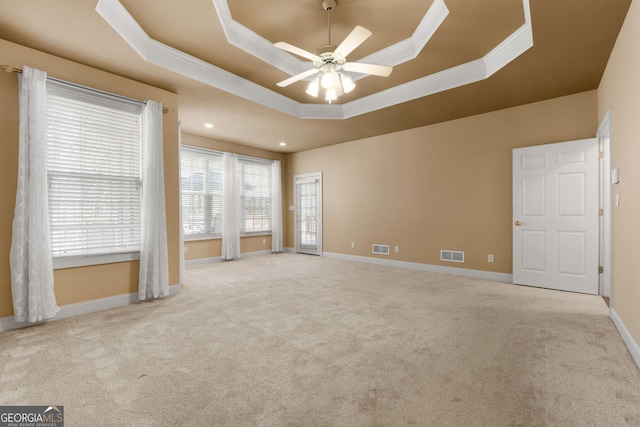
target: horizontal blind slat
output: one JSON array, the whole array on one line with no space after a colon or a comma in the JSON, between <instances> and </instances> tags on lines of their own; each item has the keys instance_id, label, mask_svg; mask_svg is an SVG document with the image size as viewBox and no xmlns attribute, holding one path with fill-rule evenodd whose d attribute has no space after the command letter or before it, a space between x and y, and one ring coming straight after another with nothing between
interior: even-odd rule
<instances>
[{"instance_id":1,"label":"horizontal blind slat","mask_svg":"<svg viewBox=\"0 0 640 427\"><path fill-rule=\"evenodd\" d=\"M86 88L62 87L48 82L48 159L50 226L52 238L52 250L54 257L95 255L135 251L139 250L141 234L140 223L141 171L141 105L92 92Z\"/></svg>"}]
</instances>

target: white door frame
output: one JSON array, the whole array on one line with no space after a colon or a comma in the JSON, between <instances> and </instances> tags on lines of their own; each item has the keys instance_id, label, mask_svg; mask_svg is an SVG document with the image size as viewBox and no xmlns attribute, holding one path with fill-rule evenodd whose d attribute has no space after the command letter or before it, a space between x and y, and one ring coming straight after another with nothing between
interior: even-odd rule
<instances>
[{"instance_id":1,"label":"white door frame","mask_svg":"<svg viewBox=\"0 0 640 427\"><path fill-rule=\"evenodd\" d=\"M611 177L612 165L612 111L610 108L606 113L598 129L597 134L599 149L602 154L600 162L600 208L603 209L603 213L600 224L601 228L600 233L600 264L603 268L603 272L599 278L599 283L600 295L607 297L612 297L612 285L613 271L612 258L613 244L612 240L613 210L612 183Z\"/></svg>"},{"instance_id":2,"label":"white door frame","mask_svg":"<svg viewBox=\"0 0 640 427\"><path fill-rule=\"evenodd\" d=\"M299 254L299 232L298 217L299 213L298 198L298 191L297 181L303 179L316 180L318 187L317 222L316 224L317 230L317 255L322 256L323 251L322 246L322 225L323 221L322 210L322 172L314 172L312 173L298 174L293 176L294 194L294 244L295 252Z\"/></svg>"}]
</instances>

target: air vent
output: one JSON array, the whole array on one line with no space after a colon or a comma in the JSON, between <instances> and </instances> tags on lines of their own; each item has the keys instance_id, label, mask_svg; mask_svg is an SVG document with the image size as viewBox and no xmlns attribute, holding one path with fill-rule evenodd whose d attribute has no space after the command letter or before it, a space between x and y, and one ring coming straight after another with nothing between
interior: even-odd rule
<instances>
[{"instance_id":1,"label":"air vent","mask_svg":"<svg viewBox=\"0 0 640 427\"><path fill-rule=\"evenodd\" d=\"M464 263L464 252L460 251L445 250L441 250L440 253L440 260L442 261L455 262Z\"/></svg>"},{"instance_id":2,"label":"air vent","mask_svg":"<svg viewBox=\"0 0 640 427\"><path fill-rule=\"evenodd\" d=\"M378 254L389 255L389 246L387 245L383 245L375 244L373 245L372 246L372 251L374 254Z\"/></svg>"}]
</instances>

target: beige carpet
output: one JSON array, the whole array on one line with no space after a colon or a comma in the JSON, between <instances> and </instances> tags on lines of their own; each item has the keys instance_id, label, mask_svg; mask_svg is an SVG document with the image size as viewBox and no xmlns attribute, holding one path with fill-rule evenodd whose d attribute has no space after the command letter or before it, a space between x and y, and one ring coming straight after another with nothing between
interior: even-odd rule
<instances>
[{"instance_id":1,"label":"beige carpet","mask_svg":"<svg viewBox=\"0 0 640 427\"><path fill-rule=\"evenodd\" d=\"M183 293L165 300L115 309L0 334L0 405L65 405L66 426L403 426L640 426L640 373L608 316L608 310L601 298L430 273L360 264L302 255L283 254L188 268Z\"/></svg>"}]
</instances>

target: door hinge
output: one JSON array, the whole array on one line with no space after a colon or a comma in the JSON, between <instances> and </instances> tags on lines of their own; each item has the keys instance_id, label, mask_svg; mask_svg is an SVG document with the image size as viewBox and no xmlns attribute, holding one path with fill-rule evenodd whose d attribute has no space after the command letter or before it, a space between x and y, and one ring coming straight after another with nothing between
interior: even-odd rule
<instances>
[{"instance_id":1,"label":"door hinge","mask_svg":"<svg viewBox=\"0 0 640 427\"><path fill-rule=\"evenodd\" d=\"M603 266L599 266L599 273L604 273L604 269Z\"/></svg>"},{"instance_id":2,"label":"door hinge","mask_svg":"<svg viewBox=\"0 0 640 427\"><path fill-rule=\"evenodd\" d=\"M604 158L604 153L603 151L599 151L599 157L600 159Z\"/></svg>"},{"instance_id":3,"label":"door hinge","mask_svg":"<svg viewBox=\"0 0 640 427\"><path fill-rule=\"evenodd\" d=\"M599 216L603 216L604 212L604 209L600 208L602 209L599 209Z\"/></svg>"}]
</instances>

